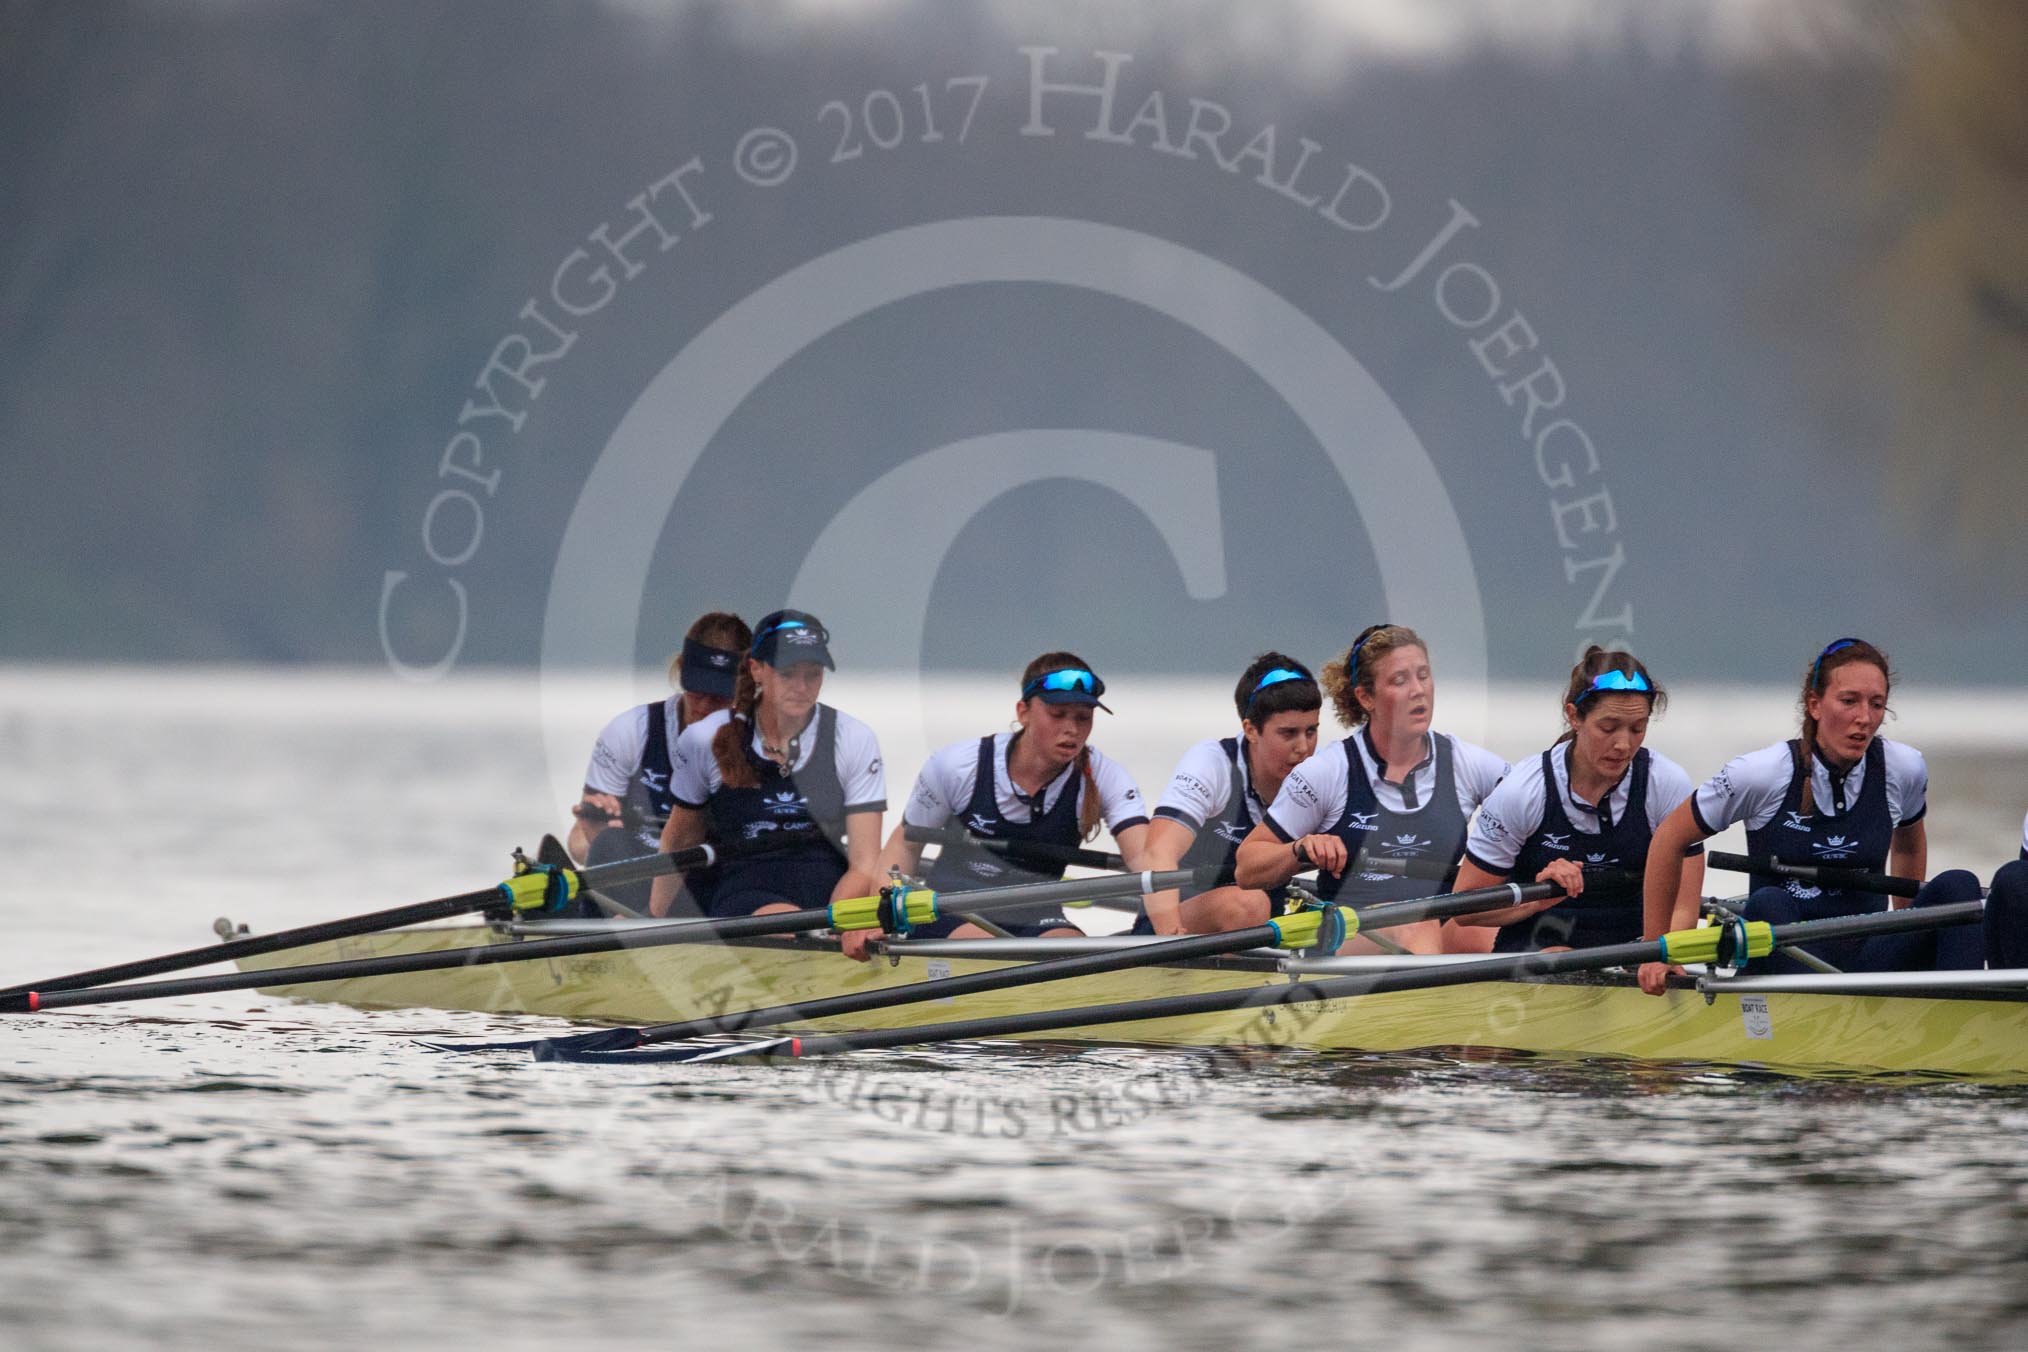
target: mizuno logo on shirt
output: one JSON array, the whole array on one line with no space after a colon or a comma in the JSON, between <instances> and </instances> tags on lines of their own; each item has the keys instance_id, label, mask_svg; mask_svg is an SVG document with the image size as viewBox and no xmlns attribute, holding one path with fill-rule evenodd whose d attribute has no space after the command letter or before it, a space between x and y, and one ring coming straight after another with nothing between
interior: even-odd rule
<instances>
[{"instance_id":1,"label":"mizuno logo on shirt","mask_svg":"<svg viewBox=\"0 0 2028 1352\"><path fill-rule=\"evenodd\" d=\"M1784 828L1800 831L1807 832L1811 829L1801 812L1797 810L1788 810L1785 814L1785 820L1781 823Z\"/></svg>"},{"instance_id":2,"label":"mizuno logo on shirt","mask_svg":"<svg viewBox=\"0 0 2028 1352\"><path fill-rule=\"evenodd\" d=\"M983 835L991 835L995 824L992 820L979 813L972 813L966 819L966 825L972 832Z\"/></svg>"},{"instance_id":3,"label":"mizuno logo on shirt","mask_svg":"<svg viewBox=\"0 0 2028 1352\"><path fill-rule=\"evenodd\" d=\"M1348 825L1353 829L1362 830L1372 830L1379 813L1366 813L1354 812L1349 815Z\"/></svg>"},{"instance_id":4,"label":"mizuno logo on shirt","mask_svg":"<svg viewBox=\"0 0 2028 1352\"><path fill-rule=\"evenodd\" d=\"M1569 833L1560 834L1544 834L1541 843L1544 849L1560 852L1569 850Z\"/></svg>"}]
</instances>

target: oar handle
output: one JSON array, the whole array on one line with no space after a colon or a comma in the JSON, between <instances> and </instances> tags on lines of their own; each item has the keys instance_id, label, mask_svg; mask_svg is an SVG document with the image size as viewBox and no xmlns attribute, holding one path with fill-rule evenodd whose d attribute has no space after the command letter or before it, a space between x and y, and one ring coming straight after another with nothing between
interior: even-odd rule
<instances>
[{"instance_id":1,"label":"oar handle","mask_svg":"<svg viewBox=\"0 0 2028 1352\"><path fill-rule=\"evenodd\" d=\"M1347 871L1383 873L1419 880L1440 882L1447 886L1455 882L1458 871L1455 865L1449 865L1430 860L1360 857L1348 863Z\"/></svg>"},{"instance_id":2,"label":"oar handle","mask_svg":"<svg viewBox=\"0 0 2028 1352\"><path fill-rule=\"evenodd\" d=\"M1922 880L1874 873L1862 870L1828 865L1795 864L1767 856L1751 856L1722 852L1711 852L1707 857L1708 867L1734 872L1766 874L1791 878L1836 890L1874 893L1913 898L1923 886Z\"/></svg>"},{"instance_id":3,"label":"oar handle","mask_svg":"<svg viewBox=\"0 0 2028 1352\"><path fill-rule=\"evenodd\" d=\"M911 843L938 845L945 848L963 845L973 846L1018 862L1024 859L1046 864L1084 867L1116 872L1125 868L1125 860L1118 854L1036 842L1016 842L980 836L958 827L928 827L904 825L904 838Z\"/></svg>"}]
</instances>

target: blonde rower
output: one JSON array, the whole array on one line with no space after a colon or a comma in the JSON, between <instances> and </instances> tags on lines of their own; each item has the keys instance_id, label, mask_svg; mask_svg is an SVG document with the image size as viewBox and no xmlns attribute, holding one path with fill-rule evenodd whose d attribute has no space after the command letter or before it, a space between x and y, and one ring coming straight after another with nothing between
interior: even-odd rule
<instances>
[{"instance_id":1,"label":"blonde rower","mask_svg":"<svg viewBox=\"0 0 2028 1352\"><path fill-rule=\"evenodd\" d=\"M1442 883L1361 867L1367 860L1400 860L1446 869L1457 862L1464 848L1467 820L1510 768L1493 752L1431 729L1436 692L1427 649L1413 629L1382 623L1362 631L1341 660L1326 665L1320 681L1339 718L1356 732L1291 770L1264 818L1241 845L1236 860L1236 882L1244 888L1273 888L1313 865L1319 870L1318 893L1328 899L1357 904L1424 896L1444 890ZM1390 937L1413 952L1436 952L1442 948L1441 925L1429 922L1390 931Z\"/></svg>"}]
</instances>

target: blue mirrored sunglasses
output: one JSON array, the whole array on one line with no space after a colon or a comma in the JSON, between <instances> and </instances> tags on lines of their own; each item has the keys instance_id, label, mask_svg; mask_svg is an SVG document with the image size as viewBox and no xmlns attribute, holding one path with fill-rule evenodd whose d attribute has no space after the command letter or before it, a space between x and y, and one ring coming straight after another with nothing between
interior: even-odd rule
<instances>
[{"instance_id":1,"label":"blue mirrored sunglasses","mask_svg":"<svg viewBox=\"0 0 2028 1352\"><path fill-rule=\"evenodd\" d=\"M1821 687L1822 664L1825 658L1841 650L1859 643L1859 639L1852 637L1845 637L1834 641L1822 650L1813 664L1811 679L1812 690Z\"/></svg>"},{"instance_id":2,"label":"blue mirrored sunglasses","mask_svg":"<svg viewBox=\"0 0 2028 1352\"><path fill-rule=\"evenodd\" d=\"M803 620L782 620L755 633L752 651L758 654L761 644L761 640L768 635L793 630L803 630L812 627ZM820 642L828 642L828 633L820 624L814 633Z\"/></svg>"},{"instance_id":3,"label":"blue mirrored sunglasses","mask_svg":"<svg viewBox=\"0 0 2028 1352\"><path fill-rule=\"evenodd\" d=\"M1082 691L1096 698L1103 695L1105 688L1104 682L1086 669L1062 669L1041 674L1023 687L1022 696L1025 700L1039 691L1065 692Z\"/></svg>"},{"instance_id":4,"label":"blue mirrored sunglasses","mask_svg":"<svg viewBox=\"0 0 2028 1352\"><path fill-rule=\"evenodd\" d=\"M1639 672L1629 673L1615 669L1597 674L1587 689L1579 695L1576 703L1581 704L1593 694L1615 692L1652 693L1652 686L1646 677Z\"/></svg>"}]
</instances>

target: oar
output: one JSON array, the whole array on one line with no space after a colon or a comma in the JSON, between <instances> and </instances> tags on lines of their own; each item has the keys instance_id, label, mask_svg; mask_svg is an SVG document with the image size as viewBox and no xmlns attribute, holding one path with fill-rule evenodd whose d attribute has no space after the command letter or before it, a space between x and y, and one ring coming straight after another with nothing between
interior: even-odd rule
<instances>
[{"instance_id":1,"label":"oar","mask_svg":"<svg viewBox=\"0 0 2028 1352\"><path fill-rule=\"evenodd\" d=\"M904 839L917 844L934 844L946 849L960 845L977 846L1019 867L1028 862L1043 865L1077 866L1112 872L1124 870L1127 866L1121 855L1045 843L1008 841L976 835L960 827L927 827L904 825ZM1115 899L1098 903L1102 908L1138 913L1142 907L1137 899ZM990 932L998 928L975 917L962 917L970 923L979 924Z\"/></svg>"},{"instance_id":2,"label":"oar","mask_svg":"<svg viewBox=\"0 0 2028 1352\"><path fill-rule=\"evenodd\" d=\"M911 843L939 845L946 848L962 845L974 846L1017 863L1027 859L1042 864L1085 867L1107 871L1119 871L1125 867L1123 857L1117 854L1036 842L1018 842L980 836L957 827L926 827L904 825L904 838Z\"/></svg>"},{"instance_id":3,"label":"oar","mask_svg":"<svg viewBox=\"0 0 2028 1352\"><path fill-rule=\"evenodd\" d=\"M1448 865L1434 861L1417 859L1380 858L1356 858L1348 863L1345 873L1367 872L1391 874L1413 879L1439 882L1449 885L1455 882L1458 871L1455 865Z\"/></svg>"},{"instance_id":4,"label":"oar","mask_svg":"<svg viewBox=\"0 0 2028 1352\"><path fill-rule=\"evenodd\" d=\"M573 956L619 950L834 929L883 928L901 932L942 919L939 895L931 891L890 889L883 895L843 900L822 908L672 923L665 927L631 928L618 934L573 936L242 972L217 976L47 992L31 990L0 998L0 1013L41 1011L131 1000L152 999ZM949 900L967 910L984 912L1193 885L1215 870L1208 868L1141 873L1013 886L953 894ZM530 873L501 885L510 888L544 875ZM633 863L661 863L665 856L655 856Z\"/></svg>"},{"instance_id":5,"label":"oar","mask_svg":"<svg viewBox=\"0 0 2028 1352\"><path fill-rule=\"evenodd\" d=\"M1177 963L1262 947L1306 948L1319 945L1330 953L1353 935L1371 930L1499 908L1564 895L1561 886L1548 882L1525 885L1503 884L1473 891L1355 908L1329 907L1300 911L1252 928L1182 937L1100 953L1081 954L1002 969L641 1028L619 1028L566 1037L477 1044L424 1043L439 1051L547 1050L566 1060L569 1052L615 1050L689 1038L737 1032L1142 967Z\"/></svg>"},{"instance_id":6,"label":"oar","mask_svg":"<svg viewBox=\"0 0 2028 1352\"><path fill-rule=\"evenodd\" d=\"M1648 962L1682 963L1727 962L1765 955L1786 945L1977 922L1985 903L1970 902L1771 926L1761 921L1672 932L1652 940L1557 952L1535 952L1358 975L1057 1010L1048 1010L904 1028L778 1038L737 1045L559 1053L552 1059L601 1063L696 1062L741 1058L784 1059L847 1051L1008 1037L1014 1035L1317 1002L1375 994L1635 966ZM540 1046L535 1058L549 1060Z\"/></svg>"},{"instance_id":7,"label":"oar","mask_svg":"<svg viewBox=\"0 0 2028 1352\"><path fill-rule=\"evenodd\" d=\"M642 856L584 869L533 868L495 886L442 898L115 965L0 990L0 1012L20 1011L30 993L42 996L171 972L498 908L502 911L556 909L589 887L620 885L709 866L722 854L713 846L701 845L680 852Z\"/></svg>"},{"instance_id":8,"label":"oar","mask_svg":"<svg viewBox=\"0 0 2028 1352\"><path fill-rule=\"evenodd\" d=\"M1913 898L1923 886L1922 880L1874 873L1854 868L1789 863L1769 856L1749 856L1723 852L1711 852L1707 857L1708 867L1734 872L1755 873L1787 877L1833 890L1876 893Z\"/></svg>"}]
</instances>

